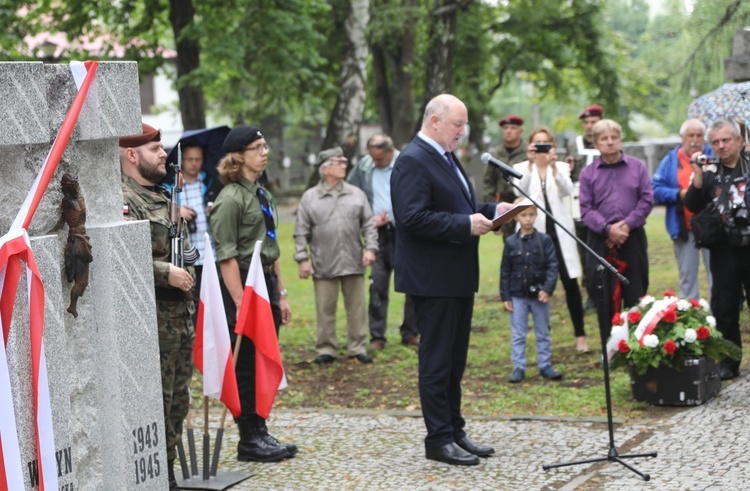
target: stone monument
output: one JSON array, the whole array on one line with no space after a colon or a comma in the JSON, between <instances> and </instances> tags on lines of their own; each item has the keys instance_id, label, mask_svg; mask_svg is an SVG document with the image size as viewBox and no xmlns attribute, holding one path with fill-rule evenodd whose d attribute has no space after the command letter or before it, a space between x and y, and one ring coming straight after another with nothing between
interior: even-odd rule
<instances>
[{"instance_id":1,"label":"stone monument","mask_svg":"<svg viewBox=\"0 0 750 491\"><path fill-rule=\"evenodd\" d=\"M133 62L101 62L70 141L28 230L32 247L45 288L44 339L52 412L59 490L158 490L167 489L167 467L149 223L123 221L117 137L141 132L141 120L137 64ZM50 149L77 91L69 66L34 63L0 63L0 104L4 122L0 127L0 200L5 211L0 216L0 234L7 233ZM7 347L7 354L26 490L38 489L39 470L36 455L26 281L21 275ZM65 280L63 253L68 230L61 212L61 177L66 171L76 176L86 201L87 217L86 226L92 249L88 287L77 302L78 318L66 311L72 285Z\"/></svg>"},{"instance_id":2,"label":"stone monument","mask_svg":"<svg viewBox=\"0 0 750 491\"><path fill-rule=\"evenodd\" d=\"M750 26L735 30L733 41L732 55L724 60L724 65L725 77L737 83L750 81Z\"/></svg>"}]
</instances>

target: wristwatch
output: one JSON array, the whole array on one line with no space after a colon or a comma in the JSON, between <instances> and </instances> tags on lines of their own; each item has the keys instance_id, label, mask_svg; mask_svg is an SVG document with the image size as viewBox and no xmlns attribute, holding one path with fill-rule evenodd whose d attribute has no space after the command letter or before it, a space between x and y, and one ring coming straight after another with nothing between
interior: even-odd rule
<instances>
[{"instance_id":1,"label":"wristwatch","mask_svg":"<svg viewBox=\"0 0 750 491\"><path fill-rule=\"evenodd\" d=\"M288 291L285 289L283 289L279 291L279 296L282 297L286 297L288 295Z\"/></svg>"}]
</instances>

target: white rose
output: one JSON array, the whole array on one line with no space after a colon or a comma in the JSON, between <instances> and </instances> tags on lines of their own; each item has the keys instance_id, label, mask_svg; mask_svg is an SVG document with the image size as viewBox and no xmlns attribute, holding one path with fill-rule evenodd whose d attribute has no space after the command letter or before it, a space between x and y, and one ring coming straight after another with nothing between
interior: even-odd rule
<instances>
[{"instance_id":1,"label":"white rose","mask_svg":"<svg viewBox=\"0 0 750 491\"><path fill-rule=\"evenodd\" d=\"M644 308L655 301L654 297L650 295L645 295L645 296L641 298L639 305L642 308Z\"/></svg>"},{"instance_id":2,"label":"white rose","mask_svg":"<svg viewBox=\"0 0 750 491\"><path fill-rule=\"evenodd\" d=\"M684 341L688 343L692 343L696 341L697 337L697 333L694 329L690 328L687 328L685 332L684 337Z\"/></svg>"},{"instance_id":3,"label":"white rose","mask_svg":"<svg viewBox=\"0 0 750 491\"><path fill-rule=\"evenodd\" d=\"M710 307L709 302L702 298L699 300L699 304L702 309L706 312L710 312Z\"/></svg>"},{"instance_id":4,"label":"white rose","mask_svg":"<svg viewBox=\"0 0 750 491\"><path fill-rule=\"evenodd\" d=\"M712 329L716 327L716 320L714 316L708 316L706 317L706 321Z\"/></svg>"},{"instance_id":5,"label":"white rose","mask_svg":"<svg viewBox=\"0 0 750 491\"><path fill-rule=\"evenodd\" d=\"M656 348L659 344L659 340L658 336L651 334L644 336L643 342L645 346L652 348Z\"/></svg>"},{"instance_id":6,"label":"white rose","mask_svg":"<svg viewBox=\"0 0 750 491\"><path fill-rule=\"evenodd\" d=\"M688 311L691 307L691 305L689 301L682 299L677 301L677 309L681 311Z\"/></svg>"}]
</instances>

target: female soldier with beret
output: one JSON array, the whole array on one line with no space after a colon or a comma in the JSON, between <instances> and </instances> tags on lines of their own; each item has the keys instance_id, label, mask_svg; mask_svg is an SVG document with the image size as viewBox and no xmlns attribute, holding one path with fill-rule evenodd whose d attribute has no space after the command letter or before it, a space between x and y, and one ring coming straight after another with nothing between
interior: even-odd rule
<instances>
[{"instance_id":1,"label":"female soldier with beret","mask_svg":"<svg viewBox=\"0 0 750 491\"><path fill-rule=\"evenodd\" d=\"M240 125L234 128L225 139L222 149L228 154L219 162L218 173L225 186L216 199L210 214L211 229L213 233L217 259L220 267L222 292L233 346L236 340L234 328L242 299L247 274L256 241L262 240L261 259L277 334L281 325L289 322L291 314L280 272L278 260L280 253L276 237L275 204L269 192L257 183L267 164L269 148L260 129L253 126ZM242 461L271 462L294 456L298 451L294 444L282 444L269 434L264 419L255 412L255 347L250 339L244 338L241 344L236 366L236 372L242 412L236 420L240 433L237 459Z\"/></svg>"}]
</instances>

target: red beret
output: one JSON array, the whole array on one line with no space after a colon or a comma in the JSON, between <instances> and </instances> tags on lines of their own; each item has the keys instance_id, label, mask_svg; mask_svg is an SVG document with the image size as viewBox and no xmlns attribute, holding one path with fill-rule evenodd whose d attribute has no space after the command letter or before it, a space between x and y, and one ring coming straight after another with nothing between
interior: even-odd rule
<instances>
[{"instance_id":1,"label":"red beret","mask_svg":"<svg viewBox=\"0 0 750 491\"><path fill-rule=\"evenodd\" d=\"M135 148L146 144L150 142L161 142L161 131L147 124L143 123L142 126L142 134L119 137L119 146L123 148Z\"/></svg>"},{"instance_id":2,"label":"red beret","mask_svg":"<svg viewBox=\"0 0 750 491\"><path fill-rule=\"evenodd\" d=\"M501 127L507 124L517 125L518 126L522 126L524 122L522 118L516 115L511 114L502 118L498 123Z\"/></svg>"},{"instance_id":3,"label":"red beret","mask_svg":"<svg viewBox=\"0 0 750 491\"><path fill-rule=\"evenodd\" d=\"M603 117L604 113L604 109L599 105L591 105L583 110L579 116L579 119L585 119L583 118L594 116Z\"/></svg>"}]
</instances>

